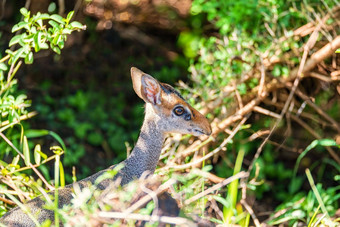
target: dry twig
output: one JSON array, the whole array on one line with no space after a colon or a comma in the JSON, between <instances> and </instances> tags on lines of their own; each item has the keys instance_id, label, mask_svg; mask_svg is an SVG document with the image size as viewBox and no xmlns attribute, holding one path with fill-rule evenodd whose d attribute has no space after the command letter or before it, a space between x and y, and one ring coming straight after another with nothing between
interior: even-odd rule
<instances>
[{"instance_id":1,"label":"dry twig","mask_svg":"<svg viewBox=\"0 0 340 227\"><path fill-rule=\"evenodd\" d=\"M188 205L193 202L198 200L203 197L225 186L235 180L244 178L249 176L249 174L243 171L238 173L237 174L232 176L217 184L209 188L198 194L197 194L184 202L185 205Z\"/></svg>"},{"instance_id":2,"label":"dry twig","mask_svg":"<svg viewBox=\"0 0 340 227\"><path fill-rule=\"evenodd\" d=\"M226 144L230 142L231 140L240 129L240 128L245 122L248 119L249 115L248 116L243 118L233 131L233 133L228 136L220 145L219 147L218 147L201 158L189 163L181 165L175 166L166 166L158 170L159 171L165 171L169 169L176 170L183 170L188 168L192 168L192 166L195 166L208 159L212 157L222 150L225 149Z\"/></svg>"}]
</instances>

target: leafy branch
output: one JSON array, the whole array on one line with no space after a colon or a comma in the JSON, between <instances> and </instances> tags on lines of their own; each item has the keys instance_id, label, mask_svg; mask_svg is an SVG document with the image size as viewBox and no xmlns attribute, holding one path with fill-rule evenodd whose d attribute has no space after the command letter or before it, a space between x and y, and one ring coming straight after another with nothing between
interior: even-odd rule
<instances>
[{"instance_id":1,"label":"leafy branch","mask_svg":"<svg viewBox=\"0 0 340 227\"><path fill-rule=\"evenodd\" d=\"M87 27L76 21L71 22L74 12L72 11L64 18L56 14L50 15L45 13L33 15L25 8L21 8L20 12L23 16L23 20L13 26L12 33L17 33L9 42L10 49L5 50L6 55L0 59L0 138L0 159L11 150L17 153L10 164L0 160L0 165L1 170L0 177L2 184L2 192L14 201L9 194L16 194L22 202L29 198L28 193L37 189L43 190L38 182L26 175L23 171L30 169L34 171L47 188L54 189L37 168L43 164L54 159L56 164L55 169L56 175L59 179L55 179L55 187L58 187L59 183L63 186L65 181L64 176L63 167L60 161L60 157L64 152L66 148L61 138L53 132L45 130L26 130L24 133L24 128L20 121L30 118L36 114L36 112L27 113L26 108L30 106L30 102L25 94L18 94L15 84L18 83L14 77L23 62L26 64L32 64L34 59L34 54L42 50L52 49L58 55L64 47L68 35L75 31L85 30ZM55 155L48 157L41 149L40 143L36 145L32 153L30 149L28 138L46 136L51 135L63 147L54 146L51 149ZM0 214L7 211L7 205L14 205L5 199L5 204L0 204ZM19 124L19 133L13 128ZM33 155L35 164L30 160ZM19 144L22 149L17 149ZM13 183L14 181L16 186L14 188ZM19 162L22 158L22 164Z\"/></svg>"}]
</instances>

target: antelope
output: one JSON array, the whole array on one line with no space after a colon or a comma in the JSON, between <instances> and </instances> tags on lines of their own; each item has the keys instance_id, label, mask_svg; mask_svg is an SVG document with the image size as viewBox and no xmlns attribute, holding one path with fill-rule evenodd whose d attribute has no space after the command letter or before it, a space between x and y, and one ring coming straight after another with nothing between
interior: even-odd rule
<instances>
[{"instance_id":1,"label":"antelope","mask_svg":"<svg viewBox=\"0 0 340 227\"><path fill-rule=\"evenodd\" d=\"M146 172L153 174L158 163L163 144L166 134L170 133L191 134L195 136L207 135L211 135L211 127L207 119L199 112L187 103L180 93L168 84L159 82L151 76L132 66L131 71L131 75L134 91L145 103L145 115L138 139L133 150L128 158L122 162L124 167L111 179L106 179L97 184L98 189L102 190L106 188L111 184L119 180L120 185L124 185L135 179L139 178ZM80 188L88 187L88 183L95 185L96 180L104 173L115 168L116 164L108 168L88 177L58 190L58 205L60 208L67 204L71 204L73 188L77 183ZM40 195L26 203L25 206L38 222L42 223L46 220L54 221L54 211L43 208L46 202ZM4 216L0 218L0 223L10 226L36 226L33 221L21 208L17 207L9 211Z\"/></svg>"}]
</instances>

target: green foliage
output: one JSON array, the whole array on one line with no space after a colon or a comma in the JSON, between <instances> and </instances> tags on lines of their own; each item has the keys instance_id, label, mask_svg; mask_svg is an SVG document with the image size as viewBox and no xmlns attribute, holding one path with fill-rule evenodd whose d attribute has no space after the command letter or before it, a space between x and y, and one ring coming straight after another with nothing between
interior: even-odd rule
<instances>
[{"instance_id":1,"label":"green foliage","mask_svg":"<svg viewBox=\"0 0 340 227\"><path fill-rule=\"evenodd\" d=\"M319 213L319 204L315 195L311 189L308 193L302 192L301 191L295 195L291 198L287 199L287 201L283 203L277 208L277 212L284 211L282 215L280 215L269 222L270 225L277 225L281 223L288 222L290 227L302 221L304 223L309 223L314 215L314 213ZM331 187L324 189L321 184L317 184L315 188L319 191L322 200L330 216L334 216L335 212L337 211L338 205L338 201L340 197L339 191L340 187ZM321 221L330 227L332 222L328 217ZM334 222L333 226L339 225Z\"/></svg>"},{"instance_id":2,"label":"green foliage","mask_svg":"<svg viewBox=\"0 0 340 227\"><path fill-rule=\"evenodd\" d=\"M78 22L70 22L73 12L70 12L65 19L58 15L38 14L31 16L27 9L23 8L20 10L24 20L13 26L12 32L18 34L10 40L9 46L20 46L14 50L6 49L7 55L0 60L0 134L1 138L0 143L0 163L1 171L0 178L2 183L0 189L6 196L19 205L24 201L37 195L42 190L54 188L47 181L39 171L38 167L44 172L43 164L55 159L55 185L56 187L65 185L63 167L59 157L66 151L64 143L58 135L52 132L45 130L34 130L30 129L21 121L36 115L35 111L28 113L27 109L30 105L30 101L26 100L27 96L17 90L15 75L22 64L22 58L26 64L32 64L34 59L33 50L37 52L41 50L50 48L55 52L59 54L64 45L67 37L71 32L86 28ZM51 135L61 144L63 148L57 146L51 147L52 154L47 154L38 143L35 145L28 139L47 135ZM2 201L0 203L0 215L4 214L10 206ZM20 196L20 201L10 194L26 194L26 197ZM33 171L40 177L36 181L32 175ZM14 188L12 184L16 185Z\"/></svg>"},{"instance_id":3,"label":"green foliage","mask_svg":"<svg viewBox=\"0 0 340 227\"><path fill-rule=\"evenodd\" d=\"M75 94L69 94L58 99L52 99L49 93L49 86L46 86L43 92L47 95L37 98L34 107L41 114L40 119L46 122L48 128L52 128L57 131L63 134L63 138L68 146L68 151L65 155L63 161L65 166L70 167L79 164L79 160L85 156L85 150L93 149L106 152L106 155L115 154L113 158L107 161L106 165L118 162L126 158L126 147L123 141L128 141L132 144L137 137L143 115L143 109L141 105L130 107L126 104L124 93L107 98L108 94L104 91L95 91L91 88L87 90L80 89ZM82 165L77 176L84 179L89 173L89 169ZM134 119L127 122L127 118ZM128 112L125 110L132 110Z\"/></svg>"},{"instance_id":4,"label":"green foliage","mask_svg":"<svg viewBox=\"0 0 340 227\"><path fill-rule=\"evenodd\" d=\"M227 115L233 114L235 106L247 103L237 103L239 99L235 100L237 96L244 100L251 100L258 95L258 88L263 74L267 83L274 78L279 81L290 76L291 70L299 66L301 56L288 53L299 53L306 41L302 38L294 38L293 31L313 19L317 20L337 4L336 1L305 1L301 2L293 1L274 0L268 1L263 0L245 1L194 0L191 8L192 20L197 24L204 24L207 19L211 24L204 26L192 26L192 30L187 30L181 33L178 40L178 44L183 50L184 54L190 61L189 69L193 83L193 88L188 93L190 103L196 103L199 99L210 108L209 118L215 122L223 121ZM302 152L297 160L295 168L288 163L281 159L275 147L267 143L255 164L257 168L250 173L258 182L248 184L248 193L254 193L257 199L264 199L269 193L274 203L287 201L299 193L299 199L311 200L313 192L304 193L306 178L298 174L298 167L309 165L311 159L305 156L310 152L325 156L326 146L335 146L335 141L326 139L315 141ZM268 117L262 115L251 120L248 129L240 131L233 139L233 143L228 145L225 157L214 165L213 171L220 177L226 177L232 175L237 154L242 148L239 144L248 144L247 152L245 157L254 155L260 144L257 140L248 140L252 134L272 127L274 121ZM322 158L310 164L312 170L317 172L318 177L329 185L333 185L332 175L338 171L339 165ZM283 223L294 218L289 224L297 224L300 219L305 223L309 223L318 206L314 204L307 212L306 207L286 206L288 218L276 223ZM335 101L333 106L329 104L330 97L334 97L336 91L325 89L316 96L315 103L322 108L328 103L326 113L335 119L339 120L339 105ZM288 144L292 147L297 146L294 130L292 137L287 136L284 128L291 124L282 119L275 133L285 132L283 144ZM225 207L233 207L227 213L228 219L233 215L239 214L228 200L232 197L229 186L226 200L223 195L214 197ZM338 200L339 192L332 187L325 189L318 188L324 196L329 189L337 199L327 202L327 206L334 211L338 206ZM316 122L317 127L312 126L323 138L329 138L328 133ZM265 65L264 59L277 58L279 61ZM331 173L325 174L324 170L328 164L332 166ZM219 141L225 139L225 134L221 133L215 140ZM311 137L303 136L300 141L310 141ZM269 110L278 110L273 106L269 106ZM261 71L261 67L265 68L265 75ZM276 141L276 136L272 136L274 141Z\"/></svg>"},{"instance_id":5,"label":"green foliage","mask_svg":"<svg viewBox=\"0 0 340 227\"><path fill-rule=\"evenodd\" d=\"M336 146L340 147L334 140L330 139L322 139L320 140L314 140L299 156L296 161L296 162L292 176L292 181L291 181L289 190L291 194L293 194L297 192L300 188L301 184L299 182L296 177L298 169L299 166L301 161L309 151L318 146L326 147L327 146Z\"/></svg>"},{"instance_id":6,"label":"green foliage","mask_svg":"<svg viewBox=\"0 0 340 227\"><path fill-rule=\"evenodd\" d=\"M193 60L198 52L200 54L189 69L193 76L192 80L196 81L197 91L207 87L218 91L235 80L242 80L245 76L254 67L256 62L261 62L260 56L271 56L275 55L279 58L287 51L296 49L301 46L302 40L296 40L292 39L293 33L289 31L305 24L307 20L305 15L309 7L320 7L324 9L328 7L332 7L335 3L334 1L325 1L323 6L313 4L319 1L311 1L310 5L306 6L302 3L297 3L293 1L276 0L268 1L263 0L255 1L241 0L243 1L223 1L215 0L211 1L201 0L195 0L192 5L191 12L194 15L205 13L208 20L218 29L219 35L204 37L205 31L194 28L192 32L186 31L181 33L177 44L182 47L185 55ZM271 74L275 77L287 77L291 69L285 65L275 64ZM249 81L237 84L241 95L245 95L252 87L258 84L259 78L254 76L251 84ZM284 34L286 38L284 41L279 41L277 37ZM208 96L207 89L201 95L205 100ZM280 52L276 51L279 47ZM291 62L295 61L292 57Z\"/></svg>"},{"instance_id":7,"label":"green foliage","mask_svg":"<svg viewBox=\"0 0 340 227\"><path fill-rule=\"evenodd\" d=\"M36 15L30 16L30 13L27 9L23 8L20 11L24 18L24 20L13 26L12 33L16 32L25 28L25 32L17 35L12 38L9 43L10 47L18 43L21 47L14 52L10 50L8 50L5 52L11 56L9 63L14 65L20 58L24 59L26 64L33 64L33 49L37 52L42 49L46 49L51 48L55 53L60 54L60 51L63 47L68 35L72 32L76 30L82 30L86 28L80 23L75 21L71 22L71 19L73 15L73 11L69 13L66 18L63 18L59 15L55 14L51 15L44 13L45 14L37 13ZM44 20L48 20L49 28L45 23L44 25Z\"/></svg>"}]
</instances>

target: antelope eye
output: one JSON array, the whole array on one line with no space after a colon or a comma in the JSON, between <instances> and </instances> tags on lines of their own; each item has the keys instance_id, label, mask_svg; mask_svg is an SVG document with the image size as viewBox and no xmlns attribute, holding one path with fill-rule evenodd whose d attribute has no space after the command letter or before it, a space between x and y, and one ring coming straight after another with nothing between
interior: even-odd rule
<instances>
[{"instance_id":1,"label":"antelope eye","mask_svg":"<svg viewBox=\"0 0 340 227\"><path fill-rule=\"evenodd\" d=\"M174 110L173 110L176 115L179 116L183 115L184 111L185 112L183 107L181 106L176 107Z\"/></svg>"}]
</instances>

